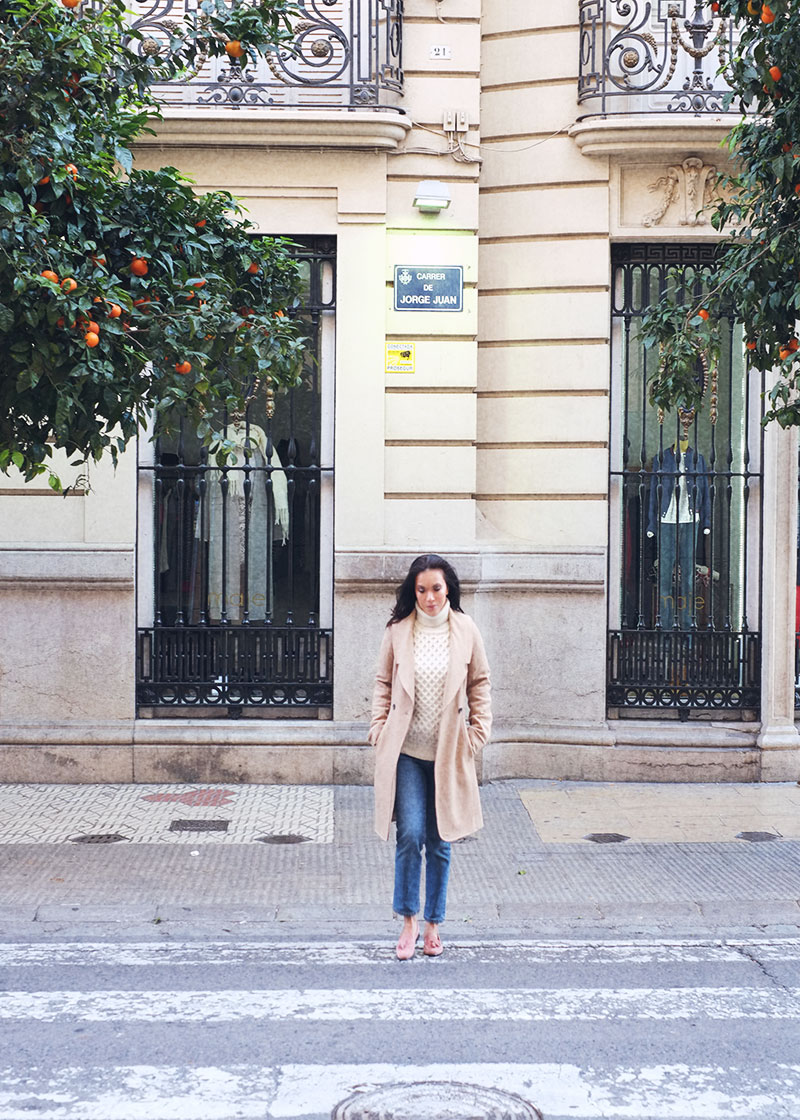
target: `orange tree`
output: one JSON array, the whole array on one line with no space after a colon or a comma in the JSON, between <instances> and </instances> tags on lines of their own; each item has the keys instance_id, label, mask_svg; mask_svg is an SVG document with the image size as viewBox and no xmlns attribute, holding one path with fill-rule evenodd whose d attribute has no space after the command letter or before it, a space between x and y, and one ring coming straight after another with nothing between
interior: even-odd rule
<instances>
[{"instance_id":1,"label":"orange tree","mask_svg":"<svg viewBox=\"0 0 800 1120\"><path fill-rule=\"evenodd\" d=\"M201 20L172 26L172 40L157 53L127 28L124 3L114 0L92 7L68 0L0 0L0 470L19 469L28 480L48 469L53 448L65 449L78 463L110 451L115 458L150 415L162 431L178 409L188 415L208 443L225 449L218 419L225 407L241 409L258 383L291 384L297 377L303 340L292 314L300 283L288 242L256 236L228 193L195 194L189 181L172 168L135 170L130 148L159 110L149 90L154 81L177 77L201 55L222 55L233 40L241 43L244 63L256 52L273 49L289 36L292 5L286 0L260 0L249 4L203 0Z\"/></svg>"},{"instance_id":2,"label":"orange tree","mask_svg":"<svg viewBox=\"0 0 800 1120\"><path fill-rule=\"evenodd\" d=\"M800 302L800 5L789 0L718 0L719 17L733 20L739 33L739 48L725 73L731 88L729 103L741 109L743 117L727 138L736 170L723 180L723 198L712 207L711 224L726 235L705 293L695 307L677 307L667 299L647 312L643 324L643 342L659 351L658 369L650 384L651 401L667 410L677 406L691 407L699 403L698 360L701 353L713 361L720 345L714 317L721 307L743 324L748 359L757 370L777 370L777 380L769 391L766 420L777 420L783 427L800 424L800 348L795 334Z\"/></svg>"}]
</instances>

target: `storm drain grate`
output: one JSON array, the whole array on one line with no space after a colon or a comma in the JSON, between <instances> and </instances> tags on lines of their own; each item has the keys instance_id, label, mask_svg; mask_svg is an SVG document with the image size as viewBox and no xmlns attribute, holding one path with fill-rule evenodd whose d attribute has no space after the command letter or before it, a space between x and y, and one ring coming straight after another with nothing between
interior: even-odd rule
<instances>
[{"instance_id":1,"label":"storm drain grate","mask_svg":"<svg viewBox=\"0 0 800 1120\"><path fill-rule=\"evenodd\" d=\"M531 1104L515 1094L501 1090L456 1082L428 1082L424 1083L398 1083L354 1094L337 1105L332 1112L332 1120L444 1120L542 1120L542 1113Z\"/></svg>"},{"instance_id":2,"label":"storm drain grate","mask_svg":"<svg viewBox=\"0 0 800 1120\"><path fill-rule=\"evenodd\" d=\"M117 833L91 833L69 838L70 842L88 844L109 844L127 840L127 837Z\"/></svg>"},{"instance_id":3,"label":"storm drain grate","mask_svg":"<svg viewBox=\"0 0 800 1120\"><path fill-rule=\"evenodd\" d=\"M231 820L209 819L175 819L170 823L169 832L227 832Z\"/></svg>"},{"instance_id":4,"label":"storm drain grate","mask_svg":"<svg viewBox=\"0 0 800 1120\"><path fill-rule=\"evenodd\" d=\"M753 843L775 841L781 839L780 834L764 831L744 831L736 834L736 838L742 840Z\"/></svg>"},{"instance_id":5,"label":"storm drain grate","mask_svg":"<svg viewBox=\"0 0 800 1120\"><path fill-rule=\"evenodd\" d=\"M627 835L616 833L590 833L583 837L584 840L599 844L605 844L620 843L631 839Z\"/></svg>"},{"instance_id":6,"label":"storm drain grate","mask_svg":"<svg viewBox=\"0 0 800 1120\"><path fill-rule=\"evenodd\" d=\"M258 841L266 844L281 845L289 845L310 842L312 838L299 834L269 834L255 838Z\"/></svg>"}]
</instances>

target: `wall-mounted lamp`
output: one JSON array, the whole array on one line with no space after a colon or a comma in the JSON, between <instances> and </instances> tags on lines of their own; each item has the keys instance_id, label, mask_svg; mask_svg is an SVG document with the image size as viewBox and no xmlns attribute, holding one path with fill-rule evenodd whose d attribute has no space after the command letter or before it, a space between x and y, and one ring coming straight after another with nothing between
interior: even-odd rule
<instances>
[{"instance_id":1,"label":"wall-mounted lamp","mask_svg":"<svg viewBox=\"0 0 800 1120\"><path fill-rule=\"evenodd\" d=\"M424 180L417 184L413 205L423 213L438 213L448 208L451 202L451 195L448 185L440 181L434 180Z\"/></svg>"}]
</instances>

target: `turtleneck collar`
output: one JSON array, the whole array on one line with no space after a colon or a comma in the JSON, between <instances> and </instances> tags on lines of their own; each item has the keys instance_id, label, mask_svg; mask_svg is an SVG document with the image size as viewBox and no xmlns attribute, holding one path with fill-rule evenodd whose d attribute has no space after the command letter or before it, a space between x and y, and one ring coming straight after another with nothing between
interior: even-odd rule
<instances>
[{"instance_id":1,"label":"turtleneck collar","mask_svg":"<svg viewBox=\"0 0 800 1120\"><path fill-rule=\"evenodd\" d=\"M440 611L436 615L432 616L428 615L420 609L418 605L415 605L416 619L416 624L435 629L443 626L448 623L450 608L449 600L447 600Z\"/></svg>"}]
</instances>

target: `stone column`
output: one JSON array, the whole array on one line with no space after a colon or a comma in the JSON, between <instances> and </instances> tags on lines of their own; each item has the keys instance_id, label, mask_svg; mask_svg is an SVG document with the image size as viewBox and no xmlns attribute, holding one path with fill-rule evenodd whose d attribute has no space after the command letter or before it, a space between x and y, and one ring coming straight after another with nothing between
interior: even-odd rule
<instances>
[{"instance_id":1,"label":"stone column","mask_svg":"<svg viewBox=\"0 0 800 1120\"><path fill-rule=\"evenodd\" d=\"M763 539L761 731L757 742L762 751L761 776L764 781L797 780L800 776L800 740L794 721L795 599L797 553L797 510L798 454L797 431L783 430L775 423L766 428L764 443L764 502Z\"/></svg>"}]
</instances>

